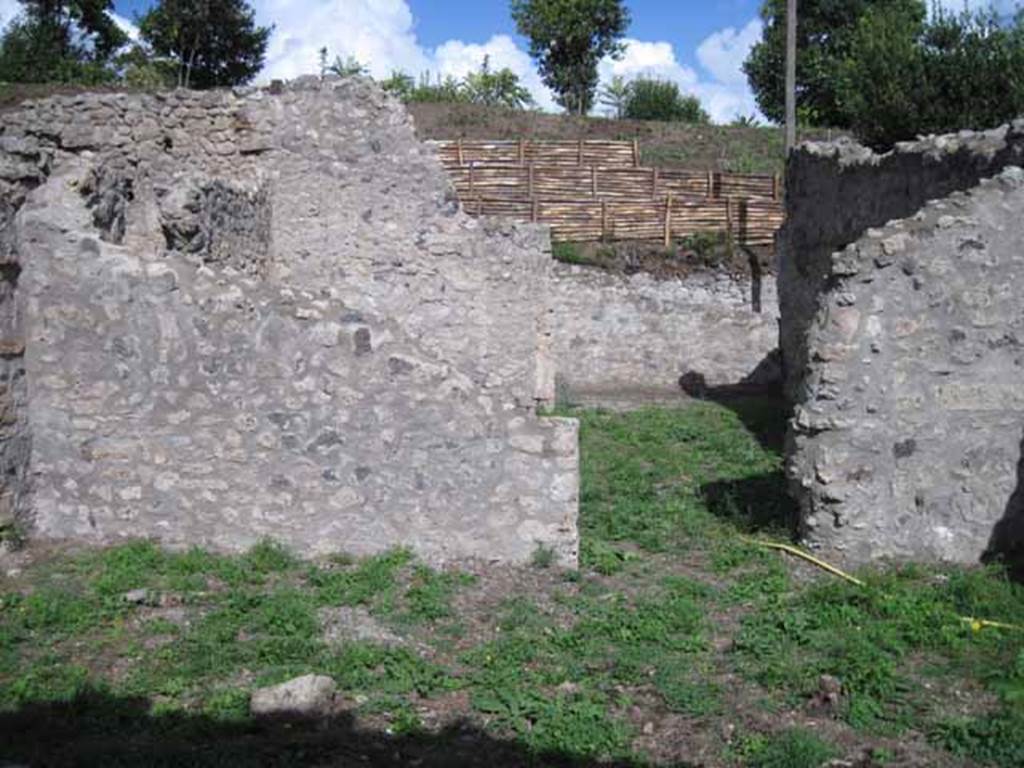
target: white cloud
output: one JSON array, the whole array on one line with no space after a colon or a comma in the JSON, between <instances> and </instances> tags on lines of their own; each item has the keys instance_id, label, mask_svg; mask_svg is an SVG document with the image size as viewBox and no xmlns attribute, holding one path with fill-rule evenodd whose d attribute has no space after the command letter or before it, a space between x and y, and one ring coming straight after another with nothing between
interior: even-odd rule
<instances>
[{"instance_id":1,"label":"white cloud","mask_svg":"<svg viewBox=\"0 0 1024 768\"><path fill-rule=\"evenodd\" d=\"M401 70L419 78L422 74L461 77L480 66L485 56L490 56L492 68L511 68L543 108L554 108L554 102L549 91L544 87L528 55L507 35L495 35L482 44L450 39L433 50L424 48L417 40L412 12L404 0L257 0L255 7L259 23L276 25L268 46L267 62L260 79L286 79L317 72L320 48L328 47L330 59L353 57L366 66L373 77L385 78L395 70Z\"/></svg>"},{"instance_id":2,"label":"white cloud","mask_svg":"<svg viewBox=\"0 0 1024 768\"><path fill-rule=\"evenodd\" d=\"M406 0L258 0L254 4L259 23L276 25L268 46L266 65L262 74L265 79L287 79L318 72L319 49L326 46L331 56L354 57L367 66L373 76L381 78L388 76L394 68L416 74L431 69L431 60L418 43L413 28L413 18Z\"/></svg>"},{"instance_id":3,"label":"white cloud","mask_svg":"<svg viewBox=\"0 0 1024 768\"><path fill-rule=\"evenodd\" d=\"M699 45L696 53L698 60L704 68L710 72L718 82L729 85L746 85L746 77L742 70L742 65L750 50L761 38L763 26L761 20L754 18L738 31L732 26L711 34Z\"/></svg>"},{"instance_id":4,"label":"white cloud","mask_svg":"<svg viewBox=\"0 0 1024 768\"><path fill-rule=\"evenodd\" d=\"M555 110L554 97L541 81L527 53L509 35L494 35L484 42L449 40L432 49L423 46L417 38L414 18L406 0L254 0L257 19L261 24L275 24L260 81L317 73L320 48L328 47L330 56L353 57L365 65L374 77L385 78L396 68L417 77L422 74L460 77L478 67L487 54L494 68L508 67L518 75L542 109ZM704 73L680 63L670 42L631 40L621 61L603 60L598 70L603 83L615 75L634 77L642 74L671 79L685 91L699 96L714 120L727 121L738 115L756 113L756 106L739 68L750 47L760 34L760 21L755 19L738 31L731 27L712 34L701 45L696 54Z\"/></svg>"},{"instance_id":5,"label":"white cloud","mask_svg":"<svg viewBox=\"0 0 1024 768\"><path fill-rule=\"evenodd\" d=\"M140 38L139 28L134 22L126 18L115 13L109 14L115 23L128 37L131 42L138 42Z\"/></svg>"},{"instance_id":6,"label":"white cloud","mask_svg":"<svg viewBox=\"0 0 1024 768\"><path fill-rule=\"evenodd\" d=\"M6 27L22 10L21 4L16 0L0 0L0 29Z\"/></svg>"},{"instance_id":7,"label":"white cloud","mask_svg":"<svg viewBox=\"0 0 1024 768\"><path fill-rule=\"evenodd\" d=\"M697 96L714 121L727 123L739 115L759 115L753 95L742 72L741 66L753 44L760 40L761 20L753 19L739 31L734 28L727 28L711 34L697 48L697 59L708 76L703 76L696 70L679 62L671 43L627 40L627 49L620 60L604 59L599 67L602 85L607 83L614 75L622 76L628 80L640 76L653 77L676 82L682 91Z\"/></svg>"},{"instance_id":8,"label":"white cloud","mask_svg":"<svg viewBox=\"0 0 1024 768\"><path fill-rule=\"evenodd\" d=\"M463 77L470 72L479 68L485 56L489 56L491 69L509 68L518 75L521 82L533 95L537 105L546 110L554 110L556 106L553 95L542 82L528 54L517 46L515 42L507 35L494 35L485 44L469 44L456 40L448 41L439 46L432 54L436 69L442 76Z\"/></svg>"}]
</instances>

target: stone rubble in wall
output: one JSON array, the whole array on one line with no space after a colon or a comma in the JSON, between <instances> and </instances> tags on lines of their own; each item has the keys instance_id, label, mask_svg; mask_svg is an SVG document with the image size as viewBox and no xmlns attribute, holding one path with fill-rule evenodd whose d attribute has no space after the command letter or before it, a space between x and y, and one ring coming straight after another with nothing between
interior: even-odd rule
<instances>
[{"instance_id":1,"label":"stone rubble in wall","mask_svg":"<svg viewBox=\"0 0 1024 768\"><path fill-rule=\"evenodd\" d=\"M478 223L462 214L434 154L417 143L403 107L366 81L307 78L288 85L278 95L255 89L230 92L64 96L26 105L3 123L0 166L9 178L34 184L15 222L16 196L2 196L11 211L0 237L29 238L10 249L25 271L3 305L25 314L29 389L4 403L34 440L32 450L2 455L36 477L31 507L20 512L43 535L112 542L127 536L154 536L170 544L239 549L266 534L305 553L345 549L360 554L408 543L433 562L469 555L524 562L538 545L552 546L560 563L574 564L577 553L578 452L574 419L538 419L534 408L553 399L553 376L543 339L550 332L543 303L551 259L546 232L538 226Z\"/></svg>"},{"instance_id":2,"label":"stone rubble in wall","mask_svg":"<svg viewBox=\"0 0 1024 768\"><path fill-rule=\"evenodd\" d=\"M800 504L805 541L842 552L854 562L881 557L974 561L998 551L1000 532L1019 526L1017 506L1024 400L1014 389L1024 363L1024 317L1010 287L1024 279L1024 267L1014 245L1024 201L1020 163L1024 156L1024 120L992 131L924 138L881 156L853 143L804 145L790 169L792 215L780 240L780 286L789 393L795 406L786 450L791 491Z\"/></svg>"}]
</instances>

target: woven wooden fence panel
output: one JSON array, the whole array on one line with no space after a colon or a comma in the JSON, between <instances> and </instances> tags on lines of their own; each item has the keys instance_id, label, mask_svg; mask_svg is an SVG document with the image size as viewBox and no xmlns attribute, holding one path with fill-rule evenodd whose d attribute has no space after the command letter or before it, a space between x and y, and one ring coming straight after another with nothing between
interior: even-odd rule
<instances>
[{"instance_id":1,"label":"woven wooden fence panel","mask_svg":"<svg viewBox=\"0 0 1024 768\"><path fill-rule=\"evenodd\" d=\"M570 142L542 142L524 141L433 141L467 212L474 215L500 216L550 225L554 240L587 240L659 239L668 244L672 239L702 232L728 232L734 241L751 245L770 245L783 219L779 178L775 176L646 168L639 166L639 149L635 142L588 141Z\"/></svg>"}]
</instances>

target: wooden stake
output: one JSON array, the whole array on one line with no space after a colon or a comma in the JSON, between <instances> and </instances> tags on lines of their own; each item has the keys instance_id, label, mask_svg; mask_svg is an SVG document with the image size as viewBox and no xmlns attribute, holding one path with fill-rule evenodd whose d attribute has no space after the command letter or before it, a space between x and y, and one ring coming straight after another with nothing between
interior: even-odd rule
<instances>
[{"instance_id":1,"label":"wooden stake","mask_svg":"<svg viewBox=\"0 0 1024 768\"><path fill-rule=\"evenodd\" d=\"M706 197L709 199L714 196L714 185L713 172L709 170L707 173L707 192Z\"/></svg>"},{"instance_id":2,"label":"wooden stake","mask_svg":"<svg viewBox=\"0 0 1024 768\"><path fill-rule=\"evenodd\" d=\"M780 182L779 173L774 173L772 180L772 199L777 200L779 199L779 192Z\"/></svg>"},{"instance_id":3,"label":"wooden stake","mask_svg":"<svg viewBox=\"0 0 1024 768\"><path fill-rule=\"evenodd\" d=\"M671 245L671 220L672 198L672 193L668 193L666 197L666 201L664 221L664 247L668 249Z\"/></svg>"},{"instance_id":4,"label":"wooden stake","mask_svg":"<svg viewBox=\"0 0 1024 768\"><path fill-rule=\"evenodd\" d=\"M459 138L456 143L457 157L457 162L460 167L464 165L464 156L463 151L462 140L463 139Z\"/></svg>"},{"instance_id":5,"label":"wooden stake","mask_svg":"<svg viewBox=\"0 0 1024 768\"><path fill-rule=\"evenodd\" d=\"M632 146L633 161L634 167L640 167L640 157L639 144L637 139L633 139Z\"/></svg>"},{"instance_id":6,"label":"wooden stake","mask_svg":"<svg viewBox=\"0 0 1024 768\"><path fill-rule=\"evenodd\" d=\"M524 139L520 138L518 146L519 162L520 167L525 164L525 146Z\"/></svg>"},{"instance_id":7,"label":"wooden stake","mask_svg":"<svg viewBox=\"0 0 1024 768\"><path fill-rule=\"evenodd\" d=\"M539 213L539 205L537 200L533 198L531 209L531 220L534 224L538 221Z\"/></svg>"},{"instance_id":8,"label":"wooden stake","mask_svg":"<svg viewBox=\"0 0 1024 768\"><path fill-rule=\"evenodd\" d=\"M534 196L534 165L535 164L531 163L528 168L528 193L527 197L532 199Z\"/></svg>"},{"instance_id":9,"label":"wooden stake","mask_svg":"<svg viewBox=\"0 0 1024 768\"><path fill-rule=\"evenodd\" d=\"M469 190L469 194L472 198L474 191L474 164L472 162L469 166L469 175L468 180Z\"/></svg>"},{"instance_id":10,"label":"wooden stake","mask_svg":"<svg viewBox=\"0 0 1024 768\"><path fill-rule=\"evenodd\" d=\"M578 139L578 156L577 160L578 160L577 164L582 167L583 163L583 146L584 144L583 139Z\"/></svg>"},{"instance_id":11,"label":"wooden stake","mask_svg":"<svg viewBox=\"0 0 1024 768\"><path fill-rule=\"evenodd\" d=\"M651 194L652 198L657 196L657 190L659 175L658 168L652 168L652 187Z\"/></svg>"},{"instance_id":12,"label":"wooden stake","mask_svg":"<svg viewBox=\"0 0 1024 768\"><path fill-rule=\"evenodd\" d=\"M726 235L727 251L731 257L733 254L733 201L731 197L726 197Z\"/></svg>"},{"instance_id":13,"label":"wooden stake","mask_svg":"<svg viewBox=\"0 0 1024 768\"><path fill-rule=\"evenodd\" d=\"M607 224L607 202L603 200L601 202L601 239L603 243L606 240Z\"/></svg>"},{"instance_id":14,"label":"wooden stake","mask_svg":"<svg viewBox=\"0 0 1024 768\"><path fill-rule=\"evenodd\" d=\"M596 198L598 194L598 187L597 166L591 166L591 189L592 197Z\"/></svg>"}]
</instances>

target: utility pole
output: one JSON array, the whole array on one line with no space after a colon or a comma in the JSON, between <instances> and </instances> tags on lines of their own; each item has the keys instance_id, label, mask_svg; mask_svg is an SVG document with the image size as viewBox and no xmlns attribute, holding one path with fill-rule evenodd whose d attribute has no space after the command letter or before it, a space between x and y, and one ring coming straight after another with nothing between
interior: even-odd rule
<instances>
[{"instance_id":1,"label":"utility pole","mask_svg":"<svg viewBox=\"0 0 1024 768\"><path fill-rule=\"evenodd\" d=\"M796 144L796 43L797 19L797 0L787 0L786 21L786 53L785 86L785 154L787 158Z\"/></svg>"}]
</instances>

